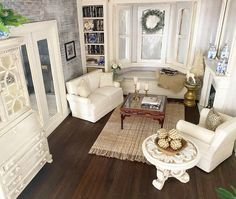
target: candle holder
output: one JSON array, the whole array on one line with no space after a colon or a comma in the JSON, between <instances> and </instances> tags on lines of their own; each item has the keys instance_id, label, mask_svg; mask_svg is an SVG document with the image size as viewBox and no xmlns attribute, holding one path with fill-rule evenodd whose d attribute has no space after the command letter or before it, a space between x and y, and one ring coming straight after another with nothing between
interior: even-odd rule
<instances>
[{"instance_id":1,"label":"candle holder","mask_svg":"<svg viewBox=\"0 0 236 199\"><path fill-rule=\"evenodd\" d=\"M137 86L138 85L134 84L135 90L133 98L133 100L138 101L139 101L140 98L139 93L139 89L138 91Z\"/></svg>"},{"instance_id":2,"label":"candle holder","mask_svg":"<svg viewBox=\"0 0 236 199\"><path fill-rule=\"evenodd\" d=\"M145 93L145 96L148 96L148 93L149 89L144 89Z\"/></svg>"}]
</instances>

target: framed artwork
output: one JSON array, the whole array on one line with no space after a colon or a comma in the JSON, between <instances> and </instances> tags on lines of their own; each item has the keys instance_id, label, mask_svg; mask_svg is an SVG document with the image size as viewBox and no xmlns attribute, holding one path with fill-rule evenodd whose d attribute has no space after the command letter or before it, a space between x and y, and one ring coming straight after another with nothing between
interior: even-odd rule
<instances>
[{"instance_id":1,"label":"framed artwork","mask_svg":"<svg viewBox=\"0 0 236 199\"><path fill-rule=\"evenodd\" d=\"M68 61L76 57L75 42L74 41L70 41L72 42L65 43L65 48L66 60Z\"/></svg>"}]
</instances>

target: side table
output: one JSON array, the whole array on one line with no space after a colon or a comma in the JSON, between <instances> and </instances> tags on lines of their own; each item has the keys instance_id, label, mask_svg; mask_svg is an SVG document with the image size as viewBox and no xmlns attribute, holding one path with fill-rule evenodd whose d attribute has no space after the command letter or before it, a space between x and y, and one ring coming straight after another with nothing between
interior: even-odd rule
<instances>
[{"instance_id":1,"label":"side table","mask_svg":"<svg viewBox=\"0 0 236 199\"><path fill-rule=\"evenodd\" d=\"M157 171L156 173L157 177L152 183L154 187L160 190L162 189L166 180L170 177L174 177L180 181L180 182L184 183L189 182L190 178L186 170L196 166L200 158L199 150L198 149L196 145L191 142L192 141L187 140L186 139L187 143L186 147L175 155L171 156L169 156L162 152L158 149L155 143L155 140L157 136L155 133L154 135L147 137L144 141L142 145L142 150L145 157L148 161L156 167Z\"/></svg>"}]
</instances>

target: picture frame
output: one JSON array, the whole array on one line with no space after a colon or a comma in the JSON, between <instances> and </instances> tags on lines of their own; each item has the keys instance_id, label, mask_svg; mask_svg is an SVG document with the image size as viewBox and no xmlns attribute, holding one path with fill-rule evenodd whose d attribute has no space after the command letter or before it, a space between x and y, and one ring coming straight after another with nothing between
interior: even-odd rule
<instances>
[{"instance_id":1,"label":"picture frame","mask_svg":"<svg viewBox=\"0 0 236 199\"><path fill-rule=\"evenodd\" d=\"M76 57L75 42L76 41L71 41L64 44L65 45L65 49L66 59L68 61Z\"/></svg>"}]
</instances>

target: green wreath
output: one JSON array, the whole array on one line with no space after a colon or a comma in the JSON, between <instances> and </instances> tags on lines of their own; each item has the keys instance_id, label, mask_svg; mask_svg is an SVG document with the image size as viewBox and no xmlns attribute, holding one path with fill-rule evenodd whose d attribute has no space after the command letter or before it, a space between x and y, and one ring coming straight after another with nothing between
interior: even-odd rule
<instances>
[{"instance_id":1,"label":"green wreath","mask_svg":"<svg viewBox=\"0 0 236 199\"><path fill-rule=\"evenodd\" d=\"M145 32L150 34L153 33L154 33L160 30L164 27L164 20L165 14L164 10L163 12L159 10L148 10L143 14L141 22L142 23L142 27ZM153 16L153 15L158 17L160 20L153 28L147 27L147 20L149 16Z\"/></svg>"}]
</instances>

